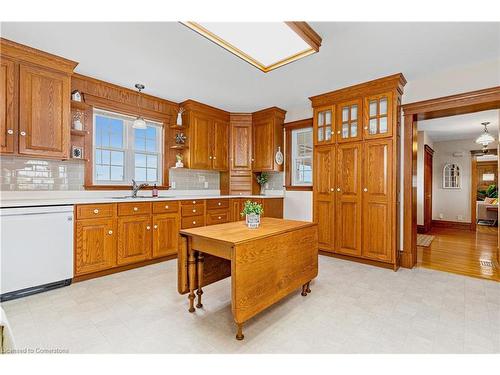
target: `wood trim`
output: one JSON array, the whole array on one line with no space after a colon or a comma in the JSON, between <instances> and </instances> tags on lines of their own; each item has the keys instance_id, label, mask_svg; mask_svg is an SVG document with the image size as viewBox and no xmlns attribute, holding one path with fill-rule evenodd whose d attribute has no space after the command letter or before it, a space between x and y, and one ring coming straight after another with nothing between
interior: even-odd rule
<instances>
[{"instance_id":1,"label":"wood trim","mask_svg":"<svg viewBox=\"0 0 500 375\"><path fill-rule=\"evenodd\" d=\"M425 144L424 147L424 151L428 153L432 156L434 153L435 152L429 145Z\"/></svg>"},{"instance_id":2,"label":"wood trim","mask_svg":"<svg viewBox=\"0 0 500 375\"><path fill-rule=\"evenodd\" d=\"M78 63L74 61L55 55L46 52L0 37L0 48L2 55L6 55L19 61L27 62L35 65L42 66L69 74L72 74Z\"/></svg>"},{"instance_id":3,"label":"wood trim","mask_svg":"<svg viewBox=\"0 0 500 375\"><path fill-rule=\"evenodd\" d=\"M470 227L470 223L460 222L441 220L432 220L432 224L434 227L445 228L449 228L463 230L471 230Z\"/></svg>"},{"instance_id":4,"label":"wood trim","mask_svg":"<svg viewBox=\"0 0 500 375\"><path fill-rule=\"evenodd\" d=\"M397 266L397 262L393 264L394 263L389 263L383 262L362 258L355 256L344 255L340 254L336 254L329 251L325 251L320 249L318 254L344 260L352 261L364 264L375 266L382 268L389 269L396 271L400 267Z\"/></svg>"},{"instance_id":5,"label":"wood trim","mask_svg":"<svg viewBox=\"0 0 500 375\"><path fill-rule=\"evenodd\" d=\"M367 92L370 92L370 95L374 95L393 90L395 86L400 96L402 94L404 85L406 84L406 80L402 73L398 73L392 75L359 84L333 91L310 97L313 107L318 107L328 105L330 105L335 102L347 101L362 96Z\"/></svg>"},{"instance_id":6,"label":"wood trim","mask_svg":"<svg viewBox=\"0 0 500 375\"><path fill-rule=\"evenodd\" d=\"M500 86L443 97L406 104L402 106L405 115L415 114L418 120L430 119L449 116L500 108Z\"/></svg>"},{"instance_id":7,"label":"wood trim","mask_svg":"<svg viewBox=\"0 0 500 375\"><path fill-rule=\"evenodd\" d=\"M470 230L476 231L476 226L477 214L476 210L477 202L476 204L477 194L477 160L475 155L471 155L471 179L470 183L471 187L470 196L471 220L470 226Z\"/></svg>"},{"instance_id":8,"label":"wood trim","mask_svg":"<svg viewBox=\"0 0 500 375\"><path fill-rule=\"evenodd\" d=\"M128 270L145 266L165 261L171 260L177 258L177 254L173 254L166 256L147 260L139 262L121 266L116 267L109 269L87 274L76 276L71 280L74 282L78 282L91 279L108 275Z\"/></svg>"},{"instance_id":9,"label":"wood trim","mask_svg":"<svg viewBox=\"0 0 500 375\"><path fill-rule=\"evenodd\" d=\"M229 122L230 120L230 113L212 106L190 99L180 102L179 106L183 108L188 111L198 111L218 118L223 119Z\"/></svg>"},{"instance_id":10,"label":"wood trim","mask_svg":"<svg viewBox=\"0 0 500 375\"><path fill-rule=\"evenodd\" d=\"M319 51L322 42L322 38L315 32L307 22L290 21L284 23L288 26L304 40L308 44L317 52Z\"/></svg>"},{"instance_id":11,"label":"wood trim","mask_svg":"<svg viewBox=\"0 0 500 375\"><path fill-rule=\"evenodd\" d=\"M272 107L266 108L252 113L252 119L253 121L257 118L259 117L276 116L284 118L286 113L286 110L284 110L278 107L274 106Z\"/></svg>"},{"instance_id":12,"label":"wood trim","mask_svg":"<svg viewBox=\"0 0 500 375\"><path fill-rule=\"evenodd\" d=\"M407 104L402 106L404 113L404 130L405 134L404 141L404 218L403 251L401 255L402 267L411 268L417 264L416 232L417 225L416 220L416 179L417 147L417 123L418 119L426 119L475 112L500 107L500 86L439 98Z\"/></svg>"},{"instance_id":13,"label":"wood trim","mask_svg":"<svg viewBox=\"0 0 500 375\"><path fill-rule=\"evenodd\" d=\"M292 131L298 129L313 127L313 118L308 118L287 123L286 122L283 126L285 130L285 148L284 152L285 156L285 164L284 168L285 172L285 190L292 191L313 191L312 186L292 186L291 169L291 159L292 137Z\"/></svg>"}]
</instances>

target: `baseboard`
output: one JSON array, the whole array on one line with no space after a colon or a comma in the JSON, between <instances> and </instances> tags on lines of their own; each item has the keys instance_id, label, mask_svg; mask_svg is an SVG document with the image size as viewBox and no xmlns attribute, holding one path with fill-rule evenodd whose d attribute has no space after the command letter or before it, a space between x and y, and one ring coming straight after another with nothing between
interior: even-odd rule
<instances>
[{"instance_id":1,"label":"baseboard","mask_svg":"<svg viewBox=\"0 0 500 375\"><path fill-rule=\"evenodd\" d=\"M423 234L424 232L425 234L425 226L423 225L417 225L417 233Z\"/></svg>"},{"instance_id":2,"label":"baseboard","mask_svg":"<svg viewBox=\"0 0 500 375\"><path fill-rule=\"evenodd\" d=\"M432 225L433 227L444 228L448 228L464 230L471 230L471 223L440 220L432 220Z\"/></svg>"},{"instance_id":3,"label":"baseboard","mask_svg":"<svg viewBox=\"0 0 500 375\"><path fill-rule=\"evenodd\" d=\"M396 264L379 261L371 260L369 259L352 256L338 254L327 251L319 250L319 254L322 255L331 257L344 260L352 261L360 263L379 267L393 270L397 271L398 267Z\"/></svg>"},{"instance_id":4,"label":"baseboard","mask_svg":"<svg viewBox=\"0 0 500 375\"><path fill-rule=\"evenodd\" d=\"M174 255L170 255L154 259L152 259L136 263L116 267L109 269L91 273L77 276L73 277L73 282L78 282L90 279L104 276L133 269L165 261L177 258L177 254L172 254Z\"/></svg>"}]
</instances>

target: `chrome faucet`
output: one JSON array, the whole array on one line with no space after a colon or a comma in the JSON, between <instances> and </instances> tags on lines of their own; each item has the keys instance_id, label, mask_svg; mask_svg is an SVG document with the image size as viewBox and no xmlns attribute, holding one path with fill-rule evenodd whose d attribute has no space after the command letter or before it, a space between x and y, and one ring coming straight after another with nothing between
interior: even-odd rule
<instances>
[{"instance_id":1,"label":"chrome faucet","mask_svg":"<svg viewBox=\"0 0 500 375\"><path fill-rule=\"evenodd\" d=\"M137 198L137 194L138 192L141 188L149 186L150 185L146 183L140 184L138 185L134 179L132 179L132 198Z\"/></svg>"}]
</instances>

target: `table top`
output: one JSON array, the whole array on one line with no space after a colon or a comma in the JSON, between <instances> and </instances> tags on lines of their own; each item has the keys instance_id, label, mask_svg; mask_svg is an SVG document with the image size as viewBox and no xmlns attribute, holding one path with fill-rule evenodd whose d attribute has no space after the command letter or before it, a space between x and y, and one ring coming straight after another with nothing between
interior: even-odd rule
<instances>
[{"instance_id":1,"label":"table top","mask_svg":"<svg viewBox=\"0 0 500 375\"><path fill-rule=\"evenodd\" d=\"M249 229L244 221L233 222L202 227L180 230L180 233L187 236L193 236L220 241L231 244L238 244L254 240L272 236L316 225L315 223L302 221L288 220L273 218L261 218L261 223L258 229Z\"/></svg>"}]
</instances>

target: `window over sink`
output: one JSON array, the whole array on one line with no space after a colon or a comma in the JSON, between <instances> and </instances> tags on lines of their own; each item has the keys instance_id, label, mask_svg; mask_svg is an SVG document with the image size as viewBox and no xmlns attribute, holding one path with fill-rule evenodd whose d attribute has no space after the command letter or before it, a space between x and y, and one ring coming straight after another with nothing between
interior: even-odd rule
<instances>
[{"instance_id":1,"label":"window over sink","mask_svg":"<svg viewBox=\"0 0 500 375\"><path fill-rule=\"evenodd\" d=\"M147 129L136 129L132 127L134 118L130 116L98 109L94 109L93 150L93 181L94 185L130 185L132 179L139 183L144 183L162 185L162 160L163 128L161 123L146 120Z\"/></svg>"}]
</instances>

